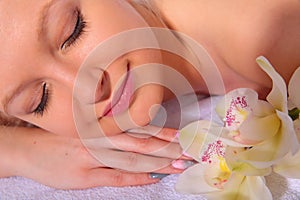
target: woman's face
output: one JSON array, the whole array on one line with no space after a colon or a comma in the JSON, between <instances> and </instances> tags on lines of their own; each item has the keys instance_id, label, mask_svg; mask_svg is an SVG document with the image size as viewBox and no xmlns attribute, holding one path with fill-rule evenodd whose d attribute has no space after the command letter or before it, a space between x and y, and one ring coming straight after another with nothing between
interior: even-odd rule
<instances>
[{"instance_id":1,"label":"woman's face","mask_svg":"<svg viewBox=\"0 0 300 200\"><path fill-rule=\"evenodd\" d=\"M0 89L0 110L6 113L34 124L42 128L58 134L75 136L76 132L72 109L72 99L74 83L79 68L89 53L100 43L112 36L123 31L148 26L145 21L127 1L121 0L47 0L43 1L37 0L0 0L0 72L1 76ZM100 99L95 104L96 115L100 122L110 116L104 116L108 111L112 102L112 93L117 87L119 81L130 70L144 63L157 62L158 57L154 51L147 50L143 51L137 51L121 56L111 64L99 79L102 80ZM131 105L136 107L130 113L133 119L137 119L141 124L149 121L148 111L151 105L160 103L162 99L162 88L153 85L142 89L132 98Z\"/></svg>"}]
</instances>

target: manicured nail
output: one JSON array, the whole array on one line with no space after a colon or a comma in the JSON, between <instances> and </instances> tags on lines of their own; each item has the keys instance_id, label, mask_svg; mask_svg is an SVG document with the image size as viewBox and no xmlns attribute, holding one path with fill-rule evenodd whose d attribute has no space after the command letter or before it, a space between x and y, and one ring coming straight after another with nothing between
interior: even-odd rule
<instances>
[{"instance_id":1,"label":"manicured nail","mask_svg":"<svg viewBox=\"0 0 300 200\"><path fill-rule=\"evenodd\" d=\"M177 139L179 139L180 133L181 132L177 131L175 137Z\"/></svg>"},{"instance_id":2,"label":"manicured nail","mask_svg":"<svg viewBox=\"0 0 300 200\"><path fill-rule=\"evenodd\" d=\"M194 165L195 163L194 161L182 160L175 160L172 162L172 166L177 169L186 169Z\"/></svg>"},{"instance_id":3,"label":"manicured nail","mask_svg":"<svg viewBox=\"0 0 300 200\"><path fill-rule=\"evenodd\" d=\"M192 158L192 156L185 152L183 152L183 155L189 158Z\"/></svg>"},{"instance_id":4,"label":"manicured nail","mask_svg":"<svg viewBox=\"0 0 300 200\"><path fill-rule=\"evenodd\" d=\"M155 179L161 179L169 175L169 174L154 173L153 173L150 173L150 178Z\"/></svg>"},{"instance_id":5,"label":"manicured nail","mask_svg":"<svg viewBox=\"0 0 300 200\"><path fill-rule=\"evenodd\" d=\"M180 132L178 131L176 131L175 138L174 137L173 142L179 142L179 140Z\"/></svg>"}]
</instances>

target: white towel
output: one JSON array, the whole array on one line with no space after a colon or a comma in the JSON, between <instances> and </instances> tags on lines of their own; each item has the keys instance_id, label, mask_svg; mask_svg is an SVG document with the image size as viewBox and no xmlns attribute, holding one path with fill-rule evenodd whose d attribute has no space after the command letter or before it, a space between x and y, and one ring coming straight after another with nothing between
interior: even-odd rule
<instances>
[{"instance_id":1,"label":"white towel","mask_svg":"<svg viewBox=\"0 0 300 200\"><path fill-rule=\"evenodd\" d=\"M189 195L179 194L174 190L174 186L179 175L170 175L161 180L159 183L149 185L133 187L125 187L121 188L113 187L101 187L83 190L59 190L47 187L28 179L20 177L13 177L0 179L0 200L12 200L16 199L27 200L56 200L54 199L63 200L75 200L79 199L94 200L103 200L101 199L110 200L173 200L177 199L184 200L199 200L206 199L199 195ZM296 179L287 179L273 173L272 175L268 176L266 180L275 200L300 200L300 180ZM217 119L216 113L211 113L211 105L215 105L215 103L218 99L218 97L213 98L207 98L199 100L198 104L193 103L188 100L182 104L184 112L182 115L185 120L183 125L196 118L208 119L212 118ZM174 111L172 102L165 105L168 113L174 116ZM200 106L200 117L195 112L195 106ZM158 123L160 120L154 120L154 123ZM168 121L167 123L171 124L175 121Z\"/></svg>"}]
</instances>

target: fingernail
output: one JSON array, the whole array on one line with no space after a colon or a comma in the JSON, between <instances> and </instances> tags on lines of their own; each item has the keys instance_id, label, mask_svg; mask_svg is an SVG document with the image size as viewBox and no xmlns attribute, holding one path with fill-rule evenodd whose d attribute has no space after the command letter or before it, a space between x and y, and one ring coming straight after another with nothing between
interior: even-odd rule
<instances>
[{"instance_id":1,"label":"fingernail","mask_svg":"<svg viewBox=\"0 0 300 200\"><path fill-rule=\"evenodd\" d=\"M173 142L179 142L179 140L180 132L178 131L176 131L175 138L174 137Z\"/></svg>"},{"instance_id":2,"label":"fingernail","mask_svg":"<svg viewBox=\"0 0 300 200\"><path fill-rule=\"evenodd\" d=\"M161 179L169 175L169 174L154 173L153 173L150 173L149 177L150 175L150 178L155 179Z\"/></svg>"},{"instance_id":3,"label":"fingernail","mask_svg":"<svg viewBox=\"0 0 300 200\"><path fill-rule=\"evenodd\" d=\"M183 155L189 158L192 158L192 156L185 152L183 152Z\"/></svg>"},{"instance_id":4,"label":"fingernail","mask_svg":"<svg viewBox=\"0 0 300 200\"><path fill-rule=\"evenodd\" d=\"M179 139L180 133L181 132L177 131L175 137L177 139Z\"/></svg>"},{"instance_id":5,"label":"fingernail","mask_svg":"<svg viewBox=\"0 0 300 200\"><path fill-rule=\"evenodd\" d=\"M172 166L177 169L186 169L194 165L195 163L194 161L182 160L175 160L172 162Z\"/></svg>"}]
</instances>

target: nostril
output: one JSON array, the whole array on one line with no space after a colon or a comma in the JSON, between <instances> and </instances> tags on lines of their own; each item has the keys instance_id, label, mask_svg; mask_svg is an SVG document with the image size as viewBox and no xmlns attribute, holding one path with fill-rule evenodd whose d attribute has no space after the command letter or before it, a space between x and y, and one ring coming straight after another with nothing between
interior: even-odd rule
<instances>
[{"instance_id":1,"label":"nostril","mask_svg":"<svg viewBox=\"0 0 300 200\"><path fill-rule=\"evenodd\" d=\"M99 79L97 86L95 94L95 103L106 100L110 97L111 93L111 87L109 74L105 71L103 71L102 76L100 81Z\"/></svg>"},{"instance_id":2,"label":"nostril","mask_svg":"<svg viewBox=\"0 0 300 200\"><path fill-rule=\"evenodd\" d=\"M75 81L74 86L73 94L73 98L77 99L78 102L83 105L93 105L96 101L100 101L102 98L102 91L106 91L108 89L104 89L108 86L106 86L107 78L103 78L105 73L103 72L105 71L99 68L93 67L88 66L90 67L83 68L79 73ZM107 96L106 93L105 96Z\"/></svg>"}]
</instances>

